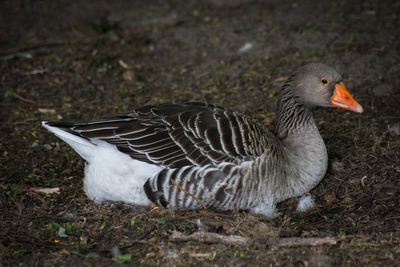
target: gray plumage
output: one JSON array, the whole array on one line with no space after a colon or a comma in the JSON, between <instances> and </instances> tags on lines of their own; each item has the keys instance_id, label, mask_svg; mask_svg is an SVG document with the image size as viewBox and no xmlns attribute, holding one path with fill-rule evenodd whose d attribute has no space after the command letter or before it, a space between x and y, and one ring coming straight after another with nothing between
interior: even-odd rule
<instances>
[{"instance_id":1,"label":"gray plumage","mask_svg":"<svg viewBox=\"0 0 400 267\"><path fill-rule=\"evenodd\" d=\"M275 204L288 198L305 194L318 184L325 174L327 166L327 155L326 148L312 117L312 110L317 106L331 106L331 98L335 89L335 84L341 83L341 77L334 69L322 64L308 64L290 77L282 88L279 98L275 121L271 129L242 114L216 106L199 103L171 104L162 104L143 107L129 113L108 116L98 121L90 122L57 122L43 123L48 128L54 127L94 143L94 140L102 140L117 147L120 152L128 155L133 159L151 165L159 166L160 170L149 173L143 188L146 195L153 203L167 208L180 209L198 209L204 207L219 210L242 209L269 215ZM331 84L322 84L320 79L327 79Z\"/></svg>"}]
</instances>

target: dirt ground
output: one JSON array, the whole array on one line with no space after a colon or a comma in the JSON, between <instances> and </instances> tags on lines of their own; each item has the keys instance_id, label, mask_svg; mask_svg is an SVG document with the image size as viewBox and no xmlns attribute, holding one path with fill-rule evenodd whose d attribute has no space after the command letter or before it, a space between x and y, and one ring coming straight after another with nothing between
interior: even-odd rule
<instances>
[{"instance_id":1,"label":"dirt ground","mask_svg":"<svg viewBox=\"0 0 400 267\"><path fill-rule=\"evenodd\" d=\"M0 257L2 266L68 266L75 265L92 266L127 265L278 266L400 266L400 41L400 1L394 1L290 1L214 0L198 1L88 1L16 0L0 2L0 128ZM120 204L98 206L85 196L82 187L84 161L64 143L41 127L41 120L91 120L106 114L131 110L142 105L166 102L202 101L220 105L243 112L266 123L271 122L279 88L288 75L302 65L316 60L336 67L343 75L347 87L365 110L362 115L336 109L316 110L315 117L329 153L329 168L324 180L311 192L316 198L316 208L306 213L295 212L296 199L279 204L280 216L273 220L239 211L226 214L199 211L189 213L144 209L133 210ZM178 241L173 237L180 233L187 237L200 231L215 234L223 239L195 239ZM227 237L233 237L244 241L237 244ZM332 240L319 245L315 242Z\"/></svg>"}]
</instances>

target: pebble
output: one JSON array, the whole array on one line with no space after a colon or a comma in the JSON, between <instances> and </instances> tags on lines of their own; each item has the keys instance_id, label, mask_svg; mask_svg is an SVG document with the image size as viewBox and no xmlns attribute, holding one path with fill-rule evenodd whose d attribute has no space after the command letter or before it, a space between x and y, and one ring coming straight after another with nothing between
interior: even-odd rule
<instances>
[{"instance_id":1,"label":"pebble","mask_svg":"<svg viewBox=\"0 0 400 267\"><path fill-rule=\"evenodd\" d=\"M53 149L53 146L50 144L44 144L43 147L47 150L49 151Z\"/></svg>"},{"instance_id":2,"label":"pebble","mask_svg":"<svg viewBox=\"0 0 400 267\"><path fill-rule=\"evenodd\" d=\"M390 126L389 131L389 132L391 136L399 136L400 134L400 122L398 122Z\"/></svg>"},{"instance_id":3,"label":"pebble","mask_svg":"<svg viewBox=\"0 0 400 267\"><path fill-rule=\"evenodd\" d=\"M64 218L70 221L77 221L78 219L76 215L71 212L67 212L63 215L63 219Z\"/></svg>"},{"instance_id":4,"label":"pebble","mask_svg":"<svg viewBox=\"0 0 400 267\"><path fill-rule=\"evenodd\" d=\"M333 171L338 172L343 170L344 168L344 163L339 161L336 157L332 162L331 165Z\"/></svg>"},{"instance_id":5,"label":"pebble","mask_svg":"<svg viewBox=\"0 0 400 267\"><path fill-rule=\"evenodd\" d=\"M122 255L120 250L118 246L113 246L111 249L111 253L113 257L121 256Z\"/></svg>"},{"instance_id":6,"label":"pebble","mask_svg":"<svg viewBox=\"0 0 400 267\"><path fill-rule=\"evenodd\" d=\"M245 43L238 51L238 54L241 54L246 52L250 50L254 47L254 43L250 42Z\"/></svg>"}]
</instances>

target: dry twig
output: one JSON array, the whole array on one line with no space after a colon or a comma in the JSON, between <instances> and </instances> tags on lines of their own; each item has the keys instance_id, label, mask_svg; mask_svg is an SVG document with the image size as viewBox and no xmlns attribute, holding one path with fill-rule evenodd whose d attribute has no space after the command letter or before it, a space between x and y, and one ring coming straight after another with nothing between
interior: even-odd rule
<instances>
[{"instance_id":1,"label":"dry twig","mask_svg":"<svg viewBox=\"0 0 400 267\"><path fill-rule=\"evenodd\" d=\"M171 178L172 179L170 179L172 183L178 187L178 189L182 191L186 194L190 196L196 200L203 208L203 209L207 210L207 208L202 201L200 201L197 197L186 190L178 184L175 180Z\"/></svg>"},{"instance_id":2,"label":"dry twig","mask_svg":"<svg viewBox=\"0 0 400 267\"><path fill-rule=\"evenodd\" d=\"M288 238L283 238L279 239L278 244L279 247L284 247L305 246L310 246L329 245L334 245L337 243L337 239L332 237L328 237L320 238L317 237L313 238L290 237Z\"/></svg>"},{"instance_id":3,"label":"dry twig","mask_svg":"<svg viewBox=\"0 0 400 267\"><path fill-rule=\"evenodd\" d=\"M213 233L200 231L194 233L190 235L186 235L182 233L177 231L173 231L169 240L178 242L181 241L194 241L208 243L219 243L223 244L232 245L246 246L250 244L253 240L249 238L238 236L233 235L229 236ZM290 238L283 238L279 239L276 245L279 247L311 246L330 245L335 245L337 242L337 238L331 237L315 238L288 237Z\"/></svg>"},{"instance_id":4,"label":"dry twig","mask_svg":"<svg viewBox=\"0 0 400 267\"><path fill-rule=\"evenodd\" d=\"M37 192L42 193L47 195L57 193L55 194L60 194L60 189L59 187L51 188L44 188L36 187L32 187L31 190Z\"/></svg>"},{"instance_id":5,"label":"dry twig","mask_svg":"<svg viewBox=\"0 0 400 267\"><path fill-rule=\"evenodd\" d=\"M182 233L177 231L173 231L170 237L171 242L172 241L195 241L207 243L220 243L230 245L236 245L245 246L249 244L249 239L241 236L233 236L235 235L230 236L222 235L214 233L208 232L199 231L194 233L190 235L186 235Z\"/></svg>"},{"instance_id":6,"label":"dry twig","mask_svg":"<svg viewBox=\"0 0 400 267\"><path fill-rule=\"evenodd\" d=\"M11 92L12 96L13 96L18 99L22 100L24 102L36 105L42 105L39 103L34 101L23 97L14 92Z\"/></svg>"}]
</instances>

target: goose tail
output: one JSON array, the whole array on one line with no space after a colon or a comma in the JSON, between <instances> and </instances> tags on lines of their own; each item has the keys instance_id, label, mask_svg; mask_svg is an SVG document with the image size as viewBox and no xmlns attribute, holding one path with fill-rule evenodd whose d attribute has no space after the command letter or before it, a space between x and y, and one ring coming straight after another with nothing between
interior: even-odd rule
<instances>
[{"instance_id":1,"label":"goose tail","mask_svg":"<svg viewBox=\"0 0 400 267\"><path fill-rule=\"evenodd\" d=\"M68 144L84 159L89 162L94 155L96 150L97 145L89 139L79 136L79 133L75 132L71 129L74 125L73 123L69 122L49 122L43 121L41 125L54 134Z\"/></svg>"}]
</instances>

